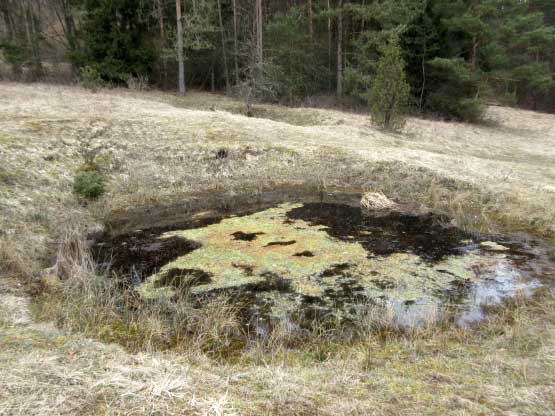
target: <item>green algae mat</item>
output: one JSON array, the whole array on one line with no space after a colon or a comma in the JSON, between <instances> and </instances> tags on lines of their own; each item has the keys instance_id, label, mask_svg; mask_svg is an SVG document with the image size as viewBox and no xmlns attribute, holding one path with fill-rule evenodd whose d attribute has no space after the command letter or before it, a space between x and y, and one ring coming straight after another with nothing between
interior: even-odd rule
<instances>
[{"instance_id":1,"label":"green algae mat","mask_svg":"<svg viewBox=\"0 0 555 416\"><path fill-rule=\"evenodd\" d=\"M144 299L172 298L183 290L199 298L225 292L234 294L247 305L252 314L272 317L295 316L316 316L352 317L356 312L356 305L369 302L387 302L405 306L466 300L469 296L477 297L476 288L485 287L497 296L495 286L509 288L513 292L526 283L515 266L508 247L472 236L450 225L448 219L433 214L417 215L395 214L378 218L366 217L358 207L341 204L313 203L285 203L275 207L245 215L214 219L201 225L152 232L145 237L145 231L139 230L135 236L125 236L113 247L117 266L119 253L127 267L142 273L142 282L136 287Z\"/></svg>"}]
</instances>

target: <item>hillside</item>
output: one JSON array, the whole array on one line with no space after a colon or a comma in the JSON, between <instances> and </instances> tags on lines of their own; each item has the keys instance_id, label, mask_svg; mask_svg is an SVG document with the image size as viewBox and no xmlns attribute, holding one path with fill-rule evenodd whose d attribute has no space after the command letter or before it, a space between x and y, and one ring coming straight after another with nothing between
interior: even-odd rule
<instances>
[{"instance_id":1,"label":"hillside","mask_svg":"<svg viewBox=\"0 0 555 416\"><path fill-rule=\"evenodd\" d=\"M450 216L455 224L468 231L515 233L551 240L555 234L555 116L503 107L489 107L486 122L476 125L410 118L403 132L393 134L373 128L367 115L331 110L260 105L253 117L244 117L242 104L226 97L194 92L182 98L163 93L105 89L93 94L81 88L34 84L0 83L0 380L0 415L31 414L244 414L307 415L326 414L549 415L555 405L555 295L549 287L530 300L518 299L477 328L432 329L416 334L369 335L365 341L347 345L314 342L304 348L251 346L238 357L226 359L197 351L160 351L155 348L126 349L92 330L73 331L48 319L33 300L42 287L36 284L43 268L54 265L60 236L72 221L91 231L101 223L131 227L148 221L139 214L146 209L189 203L213 195L256 195L263 191L307 187L328 193L336 191L380 191L394 199L415 201ZM106 195L84 207L72 193L73 178L91 150L109 179ZM132 218L125 226L121 218Z\"/></svg>"}]
</instances>

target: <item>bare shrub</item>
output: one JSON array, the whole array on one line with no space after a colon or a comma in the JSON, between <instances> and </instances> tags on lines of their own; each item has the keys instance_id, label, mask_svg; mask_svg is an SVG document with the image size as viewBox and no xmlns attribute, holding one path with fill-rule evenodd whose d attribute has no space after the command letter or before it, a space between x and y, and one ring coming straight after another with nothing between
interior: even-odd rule
<instances>
[{"instance_id":1,"label":"bare shrub","mask_svg":"<svg viewBox=\"0 0 555 416\"><path fill-rule=\"evenodd\" d=\"M67 214L59 240L55 268L58 276L64 279L75 278L81 277L85 275L94 275L95 271L95 265L87 246L85 239L85 232L86 226L83 222L82 214L78 211L72 211Z\"/></svg>"},{"instance_id":2,"label":"bare shrub","mask_svg":"<svg viewBox=\"0 0 555 416\"><path fill-rule=\"evenodd\" d=\"M130 90L139 91L144 91L148 90L149 86L149 81L147 76L143 75L139 75L135 76L131 75L127 78L126 82L127 86Z\"/></svg>"}]
</instances>

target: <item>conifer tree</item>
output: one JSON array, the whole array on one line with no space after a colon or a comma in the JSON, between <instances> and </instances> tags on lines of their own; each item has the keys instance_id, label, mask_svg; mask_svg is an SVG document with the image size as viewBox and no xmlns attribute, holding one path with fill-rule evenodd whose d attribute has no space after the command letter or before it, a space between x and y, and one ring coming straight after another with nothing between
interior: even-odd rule
<instances>
[{"instance_id":1,"label":"conifer tree","mask_svg":"<svg viewBox=\"0 0 555 416\"><path fill-rule=\"evenodd\" d=\"M369 102L372 116L374 123L386 129L399 129L404 125L406 112L410 91L410 87L406 79L405 68L405 62L402 56L402 52L397 38L393 37L382 49L383 56L379 60L375 77L373 81L369 98Z\"/></svg>"}]
</instances>

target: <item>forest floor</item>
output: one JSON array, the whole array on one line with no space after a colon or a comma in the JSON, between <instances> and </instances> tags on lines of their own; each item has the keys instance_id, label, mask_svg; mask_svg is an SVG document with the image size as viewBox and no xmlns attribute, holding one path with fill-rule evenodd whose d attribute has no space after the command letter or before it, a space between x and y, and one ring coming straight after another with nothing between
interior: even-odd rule
<instances>
[{"instance_id":1,"label":"forest floor","mask_svg":"<svg viewBox=\"0 0 555 416\"><path fill-rule=\"evenodd\" d=\"M294 186L309 186L329 192L340 190L379 190L394 199L417 201L451 216L456 225L472 231L524 233L553 241L555 234L555 116L501 107L489 107L486 122L476 125L411 118L402 132L394 134L375 129L366 115L324 109L257 106L256 117L244 117L241 103L222 96L192 92L186 98L158 92L100 91L94 94L80 88L34 84L0 83L0 415L120 414L373 415L552 415L555 407L555 292L547 288L530 300L519 300L475 328L435 330L417 335L370 336L356 343L312 345L308 348L248 349L238 358L227 360L202 353L151 350L133 351L60 326L39 315L28 284L56 260L56 242L65 223L75 218L91 226L121 216L133 209L179 203L210 193L245 194ZM92 148L109 179L108 194L85 207L72 194L73 177ZM226 159L215 157L224 148Z\"/></svg>"}]
</instances>

